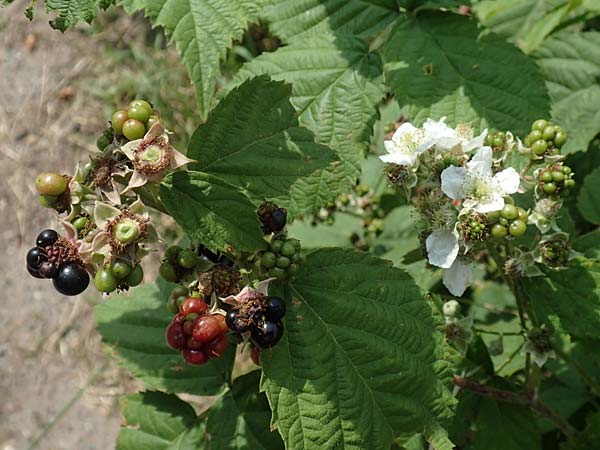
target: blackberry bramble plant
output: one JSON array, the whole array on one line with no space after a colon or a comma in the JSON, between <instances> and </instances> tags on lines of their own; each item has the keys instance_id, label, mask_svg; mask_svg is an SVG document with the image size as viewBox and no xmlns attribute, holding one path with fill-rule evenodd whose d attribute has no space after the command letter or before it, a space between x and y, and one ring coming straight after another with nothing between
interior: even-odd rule
<instances>
[{"instance_id":1,"label":"blackberry bramble plant","mask_svg":"<svg viewBox=\"0 0 600 450\"><path fill-rule=\"evenodd\" d=\"M598 447L600 359L595 351L600 332L598 160L599 38L595 2L538 2L533 9L526 1L292 0L166 2L162 0L117 1L129 13L140 11L178 48L195 89L199 123L186 148L175 149L169 126L150 101L137 99L113 114L90 159L71 174L44 172L35 181L42 205L57 212L63 231L43 230L25 259L31 276L51 279L59 293L78 295L91 283L106 297L96 308L99 330L118 362L140 380L145 391L122 398L123 425L116 447L123 450L146 447L192 449L499 449L569 450ZM52 25L63 30L94 15L94 8L63 0L45 5L58 13ZM168 243L157 231L160 213L172 217L185 237ZM151 251L161 256L157 282L144 278L143 260ZM215 403L200 415L179 393L216 397Z\"/></svg>"}]
</instances>

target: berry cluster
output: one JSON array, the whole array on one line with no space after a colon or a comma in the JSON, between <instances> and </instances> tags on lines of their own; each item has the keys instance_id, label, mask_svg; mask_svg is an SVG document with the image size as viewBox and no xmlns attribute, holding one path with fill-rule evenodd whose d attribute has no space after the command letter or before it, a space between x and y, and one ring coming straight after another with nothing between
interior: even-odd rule
<instances>
[{"instance_id":1,"label":"berry cluster","mask_svg":"<svg viewBox=\"0 0 600 450\"><path fill-rule=\"evenodd\" d=\"M43 207L56 209L59 212L63 212L67 210L69 205L69 198L68 185L70 178L61 174L52 172L46 172L40 174L36 177L35 184L37 190L40 195L39 200L40 203Z\"/></svg>"},{"instance_id":2,"label":"berry cluster","mask_svg":"<svg viewBox=\"0 0 600 450\"><path fill-rule=\"evenodd\" d=\"M160 266L159 273L164 280L171 282L179 282L193 274L197 265L204 266L203 258L199 257L196 251L189 249L184 249L181 247L176 245L168 248L165 253L164 258Z\"/></svg>"},{"instance_id":3,"label":"berry cluster","mask_svg":"<svg viewBox=\"0 0 600 450\"><path fill-rule=\"evenodd\" d=\"M94 284L97 290L103 293L109 293L118 289L123 290L139 285L143 280L144 275L142 267L138 264L134 266L122 259L116 259L109 265L97 271L94 277Z\"/></svg>"},{"instance_id":4,"label":"berry cluster","mask_svg":"<svg viewBox=\"0 0 600 450\"><path fill-rule=\"evenodd\" d=\"M118 136L122 135L130 141L134 140L141 139L145 134L154 124L159 122L159 117L155 114L154 109L149 102L142 100L134 100L129 105L128 110L120 110L115 112L112 117L111 123L114 133Z\"/></svg>"},{"instance_id":5,"label":"berry cluster","mask_svg":"<svg viewBox=\"0 0 600 450\"><path fill-rule=\"evenodd\" d=\"M268 276L278 279L282 279L294 276L300 271L300 265L303 261L304 257L301 252L301 246L299 241L295 239L286 239L282 236L275 235L271 241L269 250L262 253L260 257L260 263L261 269L267 272Z\"/></svg>"},{"instance_id":6,"label":"berry cluster","mask_svg":"<svg viewBox=\"0 0 600 450\"><path fill-rule=\"evenodd\" d=\"M457 227L462 237L467 241L484 241L490 235L490 228L487 216L483 214L471 213L460 218L460 220Z\"/></svg>"},{"instance_id":7,"label":"berry cluster","mask_svg":"<svg viewBox=\"0 0 600 450\"><path fill-rule=\"evenodd\" d=\"M505 132L501 131L490 131L486 136L484 140L484 145L491 147L495 151L500 151L505 150L508 143L509 134Z\"/></svg>"},{"instance_id":8,"label":"berry cluster","mask_svg":"<svg viewBox=\"0 0 600 450\"><path fill-rule=\"evenodd\" d=\"M191 365L201 365L205 363L211 358L219 357L225 352L228 346L228 340L226 334L228 330L224 315L217 313L210 313L208 304L201 298L189 297L180 305L179 310L166 330L165 336L167 344L174 350L179 350L187 363Z\"/></svg>"},{"instance_id":9,"label":"berry cluster","mask_svg":"<svg viewBox=\"0 0 600 450\"><path fill-rule=\"evenodd\" d=\"M493 225L491 229L491 234L494 238L501 239L505 237L509 234L514 237L522 236L527 231L528 213L523 209L512 204L508 203L499 211L488 213L488 218Z\"/></svg>"},{"instance_id":10,"label":"berry cluster","mask_svg":"<svg viewBox=\"0 0 600 450\"><path fill-rule=\"evenodd\" d=\"M55 230L48 229L42 231L37 237L36 242L36 246L29 250L26 257L28 271L33 277L40 278L48 278L53 280L53 285L58 292L64 295L77 295L83 292L87 287L89 283L89 275L76 256L70 247L68 242L62 239Z\"/></svg>"},{"instance_id":11,"label":"berry cluster","mask_svg":"<svg viewBox=\"0 0 600 450\"><path fill-rule=\"evenodd\" d=\"M286 305L283 299L273 296L263 297L259 296L247 302L241 303L228 311L226 315L226 323L229 329L237 333L244 333L249 332L252 343L260 349L273 347L281 338L283 333L283 324L281 321L285 315L286 311Z\"/></svg>"},{"instance_id":12,"label":"berry cluster","mask_svg":"<svg viewBox=\"0 0 600 450\"><path fill-rule=\"evenodd\" d=\"M259 218L262 224L262 229L265 234L277 233L283 230L287 221L287 209L279 207L273 203L267 202L261 205L258 210Z\"/></svg>"},{"instance_id":13,"label":"berry cluster","mask_svg":"<svg viewBox=\"0 0 600 450\"><path fill-rule=\"evenodd\" d=\"M539 182L538 186L545 195L552 196L558 196L565 197L569 196L576 183L573 178L574 174L570 167L558 163L556 164L550 165L542 169L536 174Z\"/></svg>"},{"instance_id":14,"label":"berry cluster","mask_svg":"<svg viewBox=\"0 0 600 450\"><path fill-rule=\"evenodd\" d=\"M558 268L567 266L567 264L571 255L571 247L565 234L557 233L545 239L540 242L539 249L541 261L553 268Z\"/></svg>"},{"instance_id":15,"label":"berry cluster","mask_svg":"<svg viewBox=\"0 0 600 450\"><path fill-rule=\"evenodd\" d=\"M552 156L560 154L560 148L567 142L567 133L559 126L553 124L543 119L538 119L532 124L531 131L525 138L524 144L531 149L530 155L531 159L539 159L545 155Z\"/></svg>"}]
</instances>

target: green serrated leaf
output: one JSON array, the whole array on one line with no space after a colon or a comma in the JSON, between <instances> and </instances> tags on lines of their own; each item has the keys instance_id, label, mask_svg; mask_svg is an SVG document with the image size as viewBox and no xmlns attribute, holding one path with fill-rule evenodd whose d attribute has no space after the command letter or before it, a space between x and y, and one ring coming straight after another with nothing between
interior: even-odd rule
<instances>
[{"instance_id":1,"label":"green serrated leaf","mask_svg":"<svg viewBox=\"0 0 600 450\"><path fill-rule=\"evenodd\" d=\"M569 139L562 149L562 153L567 154L582 150L587 150L589 143L600 131L600 112L597 106L600 102L600 87L597 82L600 72L600 33L591 31L583 33L564 32L556 35L548 40L534 54L546 80L552 103L552 117L554 121L562 126L569 133Z\"/></svg>"},{"instance_id":2,"label":"green serrated leaf","mask_svg":"<svg viewBox=\"0 0 600 450\"><path fill-rule=\"evenodd\" d=\"M536 424L532 413L528 407L504 402L491 398L485 397L469 392L462 392L454 424L452 428L451 436L460 447L469 450L536 450L541 449L541 436ZM503 381L501 385L507 385Z\"/></svg>"},{"instance_id":3,"label":"green serrated leaf","mask_svg":"<svg viewBox=\"0 0 600 450\"><path fill-rule=\"evenodd\" d=\"M264 374L262 386L266 392L273 412L273 423L280 431L288 449L342 448L348 450L389 450L394 433L425 431L442 448L452 448L439 425L450 417L454 400L448 389L451 373L439 320L407 274L370 255L342 249L324 249L309 253L305 267L285 292L289 307L285 320L286 333L271 354L263 352L262 359Z\"/></svg>"},{"instance_id":4,"label":"green serrated leaf","mask_svg":"<svg viewBox=\"0 0 600 450\"><path fill-rule=\"evenodd\" d=\"M206 428L211 437L207 444L206 450L283 450L284 446L278 432L269 430L271 413L265 394L259 392L260 371L254 371L235 379L232 388L215 403L210 409L207 417Z\"/></svg>"},{"instance_id":5,"label":"green serrated leaf","mask_svg":"<svg viewBox=\"0 0 600 450\"><path fill-rule=\"evenodd\" d=\"M266 247L256 209L247 197L237 188L216 177L199 172L175 172L166 177L161 185L161 199L164 206L185 232L191 238L199 241L212 250L227 250L230 245L238 251L253 251Z\"/></svg>"},{"instance_id":6,"label":"green serrated leaf","mask_svg":"<svg viewBox=\"0 0 600 450\"><path fill-rule=\"evenodd\" d=\"M174 449L187 450L198 449L197 445L189 446L180 446L182 438L192 432L201 437L203 427L202 423L196 423L196 414L191 406L174 395L150 391L130 395L122 397L120 401L122 414L124 421L118 437L116 446L117 450L161 450Z\"/></svg>"},{"instance_id":7,"label":"green serrated leaf","mask_svg":"<svg viewBox=\"0 0 600 450\"><path fill-rule=\"evenodd\" d=\"M291 189L291 200L289 205L292 215L314 213L325 204L334 200L339 193L348 191L360 173L360 166L372 132L374 123L378 116L377 106L384 95L381 60L378 55L370 51L366 40L351 35L346 34L333 36L327 35L315 36L297 41L272 53L266 53L244 65L234 81L238 83L255 75L267 74L274 79L292 83L291 101L298 112L300 123L314 132L318 142L328 145L336 151L340 160L304 179L298 181Z\"/></svg>"},{"instance_id":8,"label":"green serrated leaf","mask_svg":"<svg viewBox=\"0 0 600 450\"><path fill-rule=\"evenodd\" d=\"M573 249L581 253L585 256L590 259L594 259L600 262L600 229L592 232L582 235L577 238L573 244Z\"/></svg>"},{"instance_id":9,"label":"green serrated leaf","mask_svg":"<svg viewBox=\"0 0 600 450\"><path fill-rule=\"evenodd\" d=\"M421 125L427 117L438 118L446 116L451 124L466 122L478 129L492 127L524 135L529 129L529 125L538 118L548 116L549 100L538 66L516 47L493 34L480 35L476 22L467 17L444 12L426 12L399 22L384 45L383 52L390 83L397 97L399 104L407 106L411 121Z\"/></svg>"},{"instance_id":10,"label":"green serrated leaf","mask_svg":"<svg viewBox=\"0 0 600 450\"><path fill-rule=\"evenodd\" d=\"M567 441L560 444L560 450L588 450L597 446L600 441L600 413L596 412L590 412L586 419L586 427L582 432L577 434Z\"/></svg>"},{"instance_id":11,"label":"green serrated leaf","mask_svg":"<svg viewBox=\"0 0 600 450\"><path fill-rule=\"evenodd\" d=\"M255 21L265 5L269 4L272 0L190 0L186 1L174 0L119 0L129 13L142 9L155 26L161 26L176 44L181 55L181 59L188 69L190 77L196 88L196 98L200 108L201 117L206 118L213 102L217 80L220 75L220 62L234 41L241 37L248 24Z\"/></svg>"},{"instance_id":12,"label":"green serrated leaf","mask_svg":"<svg viewBox=\"0 0 600 450\"><path fill-rule=\"evenodd\" d=\"M222 390L229 378L235 351L231 348L223 357L209 361L206 365L199 367L186 365L180 354L167 346L164 336L165 330L171 320L171 315L166 309L166 298L154 285L144 285L133 290L131 295L116 295L106 302L96 306L96 316L99 331L104 342L114 350L119 364L132 372L147 388L171 392L184 392L200 395L213 395Z\"/></svg>"},{"instance_id":13,"label":"green serrated leaf","mask_svg":"<svg viewBox=\"0 0 600 450\"><path fill-rule=\"evenodd\" d=\"M577 260L570 268L559 271L549 271L546 277L526 280L523 285L523 290L535 311L537 318L558 331L570 334L573 338L586 339L600 339L600 287L600 265L595 262L584 260Z\"/></svg>"},{"instance_id":14,"label":"green serrated leaf","mask_svg":"<svg viewBox=\"0 0 600 450\"><path fill-rule=\"evenodd\" d=\"M272 81L267 77L259 77L248 80L232 91L222 100L211 114L209 122L198 127L191 139L187 155L199 161L192 168L218 177L245 190L256 200L261 201L289 193L290 189L298 179L310 175L316 170L325 167L335 159L335 154L326 146L315 143L313 133L309 130L298 126L298 120L290 99L292 87L281 82ZM289 202L294 202L294 191L292 187Z\"/></svg>"},{"instance_id":15,"label":"green serrated leaf","mask_svg":"<svg viewBox=\"0 0 600 450\"><path fill-rule=\"evenodd\" d=\"M580 190L577 200L578 209L586 220L597 225L600 224L600 168L596 168L595 170L585 177L583 185Z\"/></svg>"},{"instance_id":16,"label":"green serrated leaf","mask_svg":"<svg viewBox=\"0 0 600 450\"><path fill-rule=\"evenodd\" d=\"M541 24L545 15L556 9L560 8L566 4L567 0L533 0L529 1L517 0L487 0L476 3L473 7L474 12L484 26L491 29L495 32L512 38L517 42L522 41L531 31L537 24Z\"/></svg>"},{"instance_id":17,"label":"green serrated leaf","mask_svg":"<svg viewBox=\"0 0 600 450\"><path fill-rule=\"evenodd\" d=\"M98 9L105 9L113 3L113 1L101 0L46 0L45 4L47 12L56 12L57 15L50 23L52 27L63 32L69 28L74 26L80 21L91 23L96 16ZM26 14L30 20L33 18L33 11L31 6L27 9Z\"/></svg>"},{"instance_id":18,"label":"green serrated leaf","mask_svg":"<svg viewBox=\"0 0 600 450\"><path fill-rule=\"evenodd\" d=\"M302 40L308 35L316 35L325 32L343 32L358 36L369 37L382 30L394 20L399 15L399 7L394 0L279 0L265 12L266 17L270 23L270 28L274 33L285 41Z\"/></svg>"}]
</instances>

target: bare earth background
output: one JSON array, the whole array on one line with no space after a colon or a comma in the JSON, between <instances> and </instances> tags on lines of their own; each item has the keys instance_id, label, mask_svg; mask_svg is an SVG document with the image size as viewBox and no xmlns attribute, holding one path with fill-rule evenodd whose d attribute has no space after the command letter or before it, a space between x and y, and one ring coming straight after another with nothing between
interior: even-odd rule
<instances>
[{"instance_id":1,"label":"bare earth background","mask_svg":"<svg viewBox=\"0 0 600 450\"><path fill-rule=\"evenodd\" d=\"M33 183L35 176L44 170L72 171L77 161L86 159L86 148L94 144L96 132L102 129L102 108L80 93L81 83L93 83L92 71L100 58L96 36L82 36L81 31L70 31L63 36L48 25L49 17L40 10L35 20L30 23L23 15L26 3L20 1L0 11L0 241L4 250L0 261L0 290L2 294L0 327L0 450L26 449L44 428L71 400L74 404L40 441L36 448L47 450L104 450L113 448L119 426L118 395L132 388L130 380L106 360L94 324L92 302L98 300L92 295L74 298L61 296L54 291L50 281L33 279L26 273L24 257L27 249L33 246L37 232L50 226L55 227L51 212L39 206ZM79 398L78 391L91 380L91 384Z\"/></svg>"}]
</instances>

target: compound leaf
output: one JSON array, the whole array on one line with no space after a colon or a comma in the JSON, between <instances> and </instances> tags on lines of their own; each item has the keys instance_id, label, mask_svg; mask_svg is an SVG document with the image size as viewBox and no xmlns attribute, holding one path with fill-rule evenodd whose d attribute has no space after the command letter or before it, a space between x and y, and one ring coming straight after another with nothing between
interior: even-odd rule
<instances>
[{"instance_id":1,"label":"compound leaf","mask_svg":"<svg viewBox=\"0 0 600 450\"><path fill-rule=\"evenodd\" d=\"M440 424L450 417L454 400L448 388L450 374L447 351L438 319L408 274L368 254L339 249L324 249L309 253L304 271L287 288L288 311L285 320L286 333L271 354L264 352L261 358L264 372L262 387L266 391L273 413L273 423L281 433L288 449L341 448L348 450L386 450L390 448L394 433L424 432L437 448L453 448Z\"/></svg>"},{"instance_id":2,"label":"compound leaf","mask_svg":"<svg viewBox=\"0 0 600 450\"><path fill-rule=\"evenodd\" d=\"M220 62L235 40L240 38L249 23L255 21L265 5L272 0L238 0L234 1L220 0L121 0L121 3L129 13L142 9L155 26L161 26L176 44L181 55L181 59L188 69L190 77L196 88L196 96L202 118L206 118L215 93L217 80L220 75Z\"/></svg>"},{"instance_id":3,"label":"compound leaf","mask_svg":"<svg viewBox=\"0 0 600 450\"><path fill-rule=\"evenodd\" d=\"M111 300L96 306L96 316L99 331L102 336L103 342L111 346L120 365L131 371L147 388L177 393L184 392L200 395L213 395L221 391L228 380L233 361L235 351L231 348L223 357L209 361L206 365L199 367L186 365L180 354L167 346L164 336L166 328L171 321L170 315L165 308L166 296L161 294L158 288L152 285L145 285L133 289L131 295L116 295Z\"/></svg>"},{"instance_id":4,"label":"compound leaf","mask_svg":"<svg viewBox=\"0 0 600 450\"><path fill-rule=\"evenodd\" d=\"M567 154L582 150L587 150L589 144L600 131L600 112L597 106L600 102L600 87L597 81L600 76L600 33L591 31L583 33L566 32L557 34L548 40L534 54L546 80L552 104L552 118L568 132L569 139L562 149L562 153Z\"/></svg>"},{"instance_id":5,"label":"compound leaf","mask_svg":"<svg viewBox=\"0 0 600 450\"><path fill-rule=\"evenodd\" d=\"M293 215L314 213L325 204L333 200L340 192L347 191L360 173L360 166L373 129L373 125L378 116L377 106L384 95L381 60L377 54L370 52L366 40L350 35L337 36L323 35L306 38L271 53L266 53L243 66L236 78L236 83L258 74L267 74L274 79L292 83L292 103L298 112L300 123L314 132L318 142L328 145L337 152L340 162L335 162L325 169L316 171L310 176L300 180L292 186L289 206Z\"/></svg>"},{"instance_id":6,"label":"compound leaf","mask_svg":"<svg viewBox=\"0 0 600 450\"><path fill-rule=\"evenodd\" d=\"M196 414L191 406L174 395L158 392L148 391L122 397L120 401L124 423L119 433L116 446L117 450L176 450L195 450L203 435L203 423L197 423Z\"/></svg>"},{"instance_id":7,"label":"compound leaf","mask_svg":"<svg viewBox=\"0 0 600 450\"><path fill-rule=\"evenodd\" d=\"M416 16L400 21L384 45L383 52L390 83L401 106L406 105L412 122L423 123L427 117L437 118L447 115L449 123L469 122L476 128L492 127L523 134L529 130L529 124L538 118L548 116L549 101L545 86L537 65L517 48L495 34L480 35L476 22L464 16L440 12L425 12Z\"/></svg>"},{"instance_id":8,"label":"compound leaf","mask_svg":"<svg viewBox=\"0 0 600 450\"><path fill-rule=\"evenodd\" d=\"M291 87L279 81L272 81L267 77L261 76L247 81L228 93L211 114L209 122L199 126L192 137L188 149L188 156L199 161L192 168L218 177L243 189L259 201L284 195L291 195L291 201L296 201L294 189L289 193L291 187L297 180L325 167L335 158L335 154L326 146L315 143L313 132L298 125L297 115L290 101Z\"/></svg>"},{"instance_id":9,"label":"compound leaf","mask_svg":"<svg viewBox=\"0 0 600 450\"><path fill-rule=\"evenodd\" d=\"M161 185L161 199L164 206L189 237L202 243L213 250L227 250L230 246L239 251L253 251L266 246L260 226L256 209L245 194L235 187L216 177L200 172L188 171L190 172L175 172L166 177Z\"/></svg>"}]
</instances>

